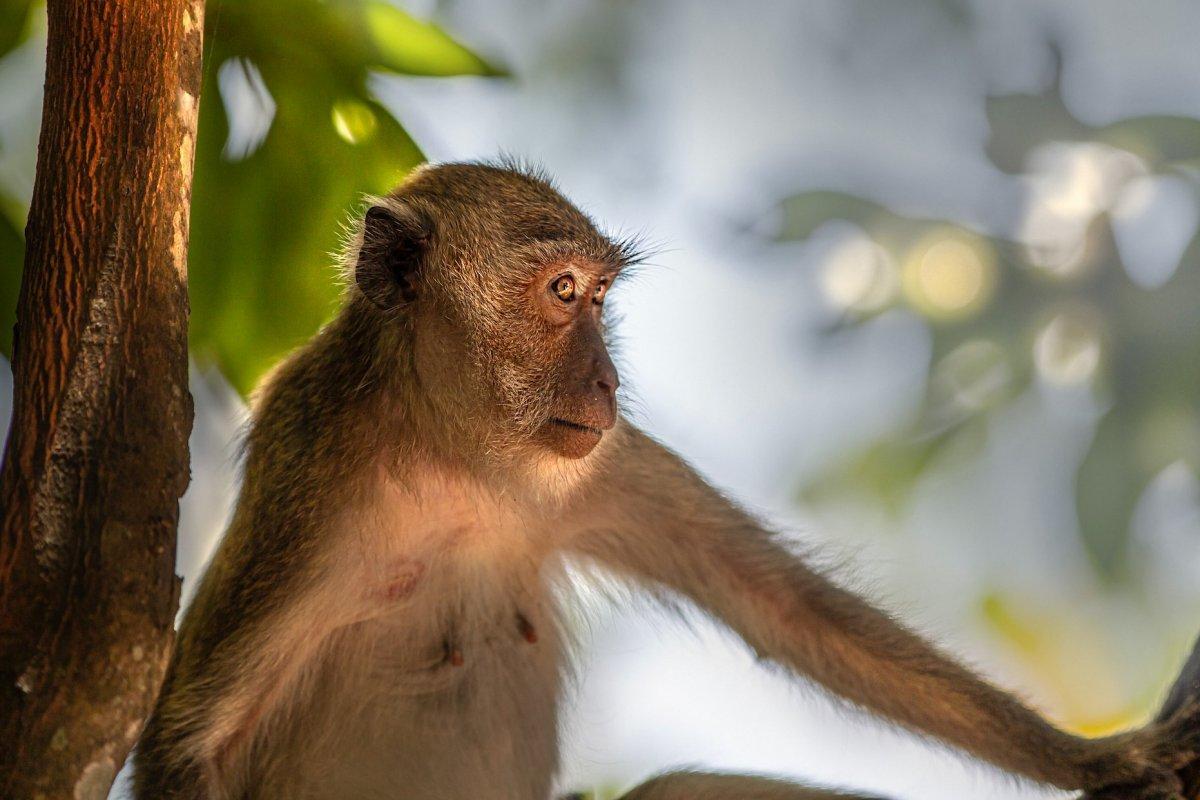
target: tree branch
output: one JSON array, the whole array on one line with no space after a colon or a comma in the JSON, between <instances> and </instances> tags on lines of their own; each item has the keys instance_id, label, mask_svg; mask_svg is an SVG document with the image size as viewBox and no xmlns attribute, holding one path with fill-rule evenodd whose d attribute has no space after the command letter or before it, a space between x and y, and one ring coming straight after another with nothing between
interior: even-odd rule
<instances>
[{"instance_id":1,"label":"tree branch","mask_svg":"<svg viewBox=\"0 0 1200 800\"><path fill-rule=\"evenodd\" d=\"M200 85L203 0L49 0L46 85L36 180L26 234L27 247L13 347L14 398L12 426L0 474L0 746L0 797L103 798L138 734L161 682L169 653L179 585L174 570L178 501L188 481L187 439L193 414L188 391L186 261L192 166Z\"/></svg>"},{"instance_id":2,"label":"tree branch","mask_svg":"<svg viewBox=\"0 0 1200 800\"><path fill-rule=\"evenodd\" d=\"M1200 701L1200 638L1198 638L1189 657L1169 692L1166 700L1156 717L1156 721L1164 721L1180 710L1188 703ZM1190 800L1200 800L1200 762L1193 762L1180 772L1184 787L1184 797Z\"/></svg>"}]
</instances>

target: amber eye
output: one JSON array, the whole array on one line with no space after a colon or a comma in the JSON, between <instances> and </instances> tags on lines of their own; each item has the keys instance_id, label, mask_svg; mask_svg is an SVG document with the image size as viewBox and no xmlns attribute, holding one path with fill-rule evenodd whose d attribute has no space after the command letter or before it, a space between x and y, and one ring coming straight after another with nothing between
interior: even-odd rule
<instances>
[{"instance_id":1,"label":"amber eye","mask_svg":"<svg viewBox=\"0 0 1200 800\"><path fill-rule=\"evenodd\" d=\"M574 278L569 275L564 275L555 279L551 287L553 292L558 298L564 302L570 302L574 300L576 295L576 284Z\"/></svg>"},{"instance_id":2,"label":"amber eye","mask_svg":"<svg viewBox=\"0 0 1200 800\"><path fill-rule=\"evenodd\" d=\"M603 303L609 283L607 280L601 280L597 285L593 297L593 302L599 304Z\"/></svg>"}]
</instances>

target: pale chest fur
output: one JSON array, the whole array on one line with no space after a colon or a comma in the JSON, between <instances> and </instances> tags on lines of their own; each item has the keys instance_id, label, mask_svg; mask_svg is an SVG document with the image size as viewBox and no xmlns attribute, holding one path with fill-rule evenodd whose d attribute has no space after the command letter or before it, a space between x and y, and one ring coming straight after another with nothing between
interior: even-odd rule
<instances>
[{"instance_id":1,"label":"pale chest fur","mask_svg":"<svg viewBox=\"0 0 1200 800\"><path fill-rule=\"evenodd\" d=\"M330 597L330 611L353 620L333 634L308 679L313 682L310 705L287 733L303 757L271 772L272 789L291 796L330 797L448 798L488 796L539 799L547 798L557 762L557 710L563 645L558 623L554 584L561 578L561 567L554 553L553 526L512 501L458 482L434 481L405 489L385 481L363 506L348 511L337 534L346 544L335 573L343 578Z\"/></svg>"}]
</instances>

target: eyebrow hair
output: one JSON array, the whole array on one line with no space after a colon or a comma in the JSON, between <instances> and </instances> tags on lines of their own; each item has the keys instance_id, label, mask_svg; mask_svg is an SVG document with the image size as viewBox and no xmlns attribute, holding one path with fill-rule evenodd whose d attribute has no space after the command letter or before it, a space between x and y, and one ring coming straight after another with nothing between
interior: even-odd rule
<instances>
[{"instance_id":1,"label":"eyebrow hair","mask_svg":"<svg viewBox=\"0 0 1200 800\"><path fill-rule=\"evenodd\" d=\"M569 257L543 259L533 263L538 272L553 271L554 268L561 268L574 267L582 271L594 274L601 277L616 277L624 268L624 264L604 260L600 260L584 254L577 254Z\"/></svg>"},{"instance_id":2,"label":"eyebrow hair","mask_svg":"<svg viewBox=\"0 0 1200 800\"><path fill-rule=\"evenodd\" d=\"M619 270L644 263L649 258L653 255L655 249L647 245L639 235L626 235L617 238L605 237L610 251L608 260L616 264Z\"/></svg>"}]
</instances>

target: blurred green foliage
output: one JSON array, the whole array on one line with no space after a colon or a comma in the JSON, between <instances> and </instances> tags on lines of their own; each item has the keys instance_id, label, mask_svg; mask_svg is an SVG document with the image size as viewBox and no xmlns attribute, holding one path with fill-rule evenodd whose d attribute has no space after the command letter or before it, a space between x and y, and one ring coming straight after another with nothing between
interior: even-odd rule
<instances>
[{"instance_id":1,"label":"blurred green foliage","mask_svg":"<svg viewBox=\"0 0 1200 800\"><path fill-rule=\"evenodd\" d=\"M332 255L338 249L341 224L363 195L385 193L423 157L400 123L374 97L370 84L376 72L422 76L499 75L499 71L432 24L416 19L385 0L208 0L206 16L204 80L194 178L190 256L191 348L198 361L214 362L243 394L285 352L307 339L334 311L339 288ZM28 17L41 4L22 0L5 0L0 10L0 47L13 48L28 33ZM20 271L6 269L0 280L0 328L10 336ZM0 261L21 264L17 214L0 215ZM12 342L0 342L7 353Z\"/></svg>"},{"instance_id":2,"label":"blurred green foliage","mask_svg":"<svg viewBox=\"0 0 1200 800\"><path fill-rule=\"evenodd\" d=\"M11 352L13 326L24 250L22 230L25 210L17 199L7 196L0 188L0 351L7 355ZM31 19L35 9L41 4L26 0L0 0L0 61L29 37L31 32ZM5 142L0 138L0 153L5 148Z\"/></svg>"},{"instance_id":3,"label":"blurred green foliage","mask_svg":"<svg viewBox=\"0 0 1200 800\"><path fill-rule=\"evenodd\" d=\"M0 58L10 52L23 41L29 34L28 22L33 10L41 3L36 3L31 0L0 0Z\"/></svg>"},{"instance_id":4,"label":"blurred green foliage","mask_svg":"<svg viewBox=\"0 0 1200 800\"><path fill-rule=\"evenodd\" d=\"M1060 389L1076 384L1100 396L1104 412L1076 480L1076 505L1083 538L1100 576L1114 582L1125 578L1131 517L1146 486L1167 466L1181 461L1200 474L1200 235L1193 235L1172 275L1158 287L1133 281L1114 239L1110 210L1103 207L1082 224L1078 251L1049 262L1025 242L978 234L952 220L909 218L866 199L835 191L817 190L798 193L779 202L779 241L802 241L831 219L854 223L880 248L880 264L891 264L895 291L885 295L862 290L869 302L846 302L827 332L831 337L902 305L928 320L933 352L923 403L909 422L802 486L804 499L818 503L848 492L867 494L892 512L900 512L923 473L947 453L979 452L986 440L988 417L1041 378ZM986 110L992 131L986 154L1000 170L1019 175L1047 143L1100 143L1137 166L1131 177L1172 176L1200 199L1200 119L1155 116L1127 119L1101 127L1088 126L1068 113L1056 80L1044 94L988 97ZM928 262L935 242L967 242L949 276ZM1060 206L1085 205L1108 177L1084 175L1096 184L1053 200ZM975 291L979 301L960 313L942 314L930 291L952 312L963 291Z\"/></svg>"}]
</instances>

